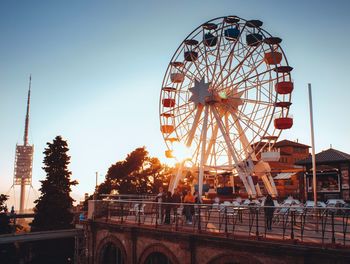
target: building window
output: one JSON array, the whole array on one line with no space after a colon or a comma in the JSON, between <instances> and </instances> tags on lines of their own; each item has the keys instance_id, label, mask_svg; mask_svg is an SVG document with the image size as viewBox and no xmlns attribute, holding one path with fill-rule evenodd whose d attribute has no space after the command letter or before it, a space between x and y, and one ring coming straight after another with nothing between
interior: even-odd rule
<instances>
[{"instance_id":1,"label":"building window","mask_svg":"<svg viewBox=\"0 0 350 264\"><path fill-rule=\"evenodd\" d=\"M100 263L107 264L123 264L125 263L123 258L122 251L113 243L109 243L104 246L104 247L102 255L102 262Z\"/></svg>"}]
</instances>

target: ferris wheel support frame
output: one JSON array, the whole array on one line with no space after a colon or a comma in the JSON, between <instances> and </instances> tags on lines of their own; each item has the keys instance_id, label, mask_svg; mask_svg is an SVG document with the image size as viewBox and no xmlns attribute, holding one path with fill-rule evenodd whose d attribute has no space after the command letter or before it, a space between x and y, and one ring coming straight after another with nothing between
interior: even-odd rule
<instances>
[{"instance_id":1,"label":"ferris wheel support frame","mask_svg":"<svg viewBox=\"0 0 350 264\"><path fill-rule=\"evenodd\" d=\"M235 154L234 149L230 140L226 134L221 122L222 122L219 116L215 107L211 107L211 109L213 113L219 128L223 136L228 148L228 152L230 152L235 164L239 164L242 162L239 162ZM245 187L249 196L251 196L255 197L256 195L255 187L250 184L247 180L247 178L249 179L246 174L241 170L244 169L237 166L237 172Z\"/></svg>"},{"instance_id":2,"label":"ferris wheel support frame","mask_svg":"<svg viewBox=\"0 0 350 264\"><path fill-rule=\"evenodd\" d=\"M194 121L192 125L191 130L189 132L186 144L187 147L189 147L193 144L192 143L199 121L200 118L203 110L203 105L199 104L197 106L197 110Z\"/></svg>"},{"instance_id":3,"label":"ferris wheel support frame","mask_svg":"<svg viewBox=\"0 0 350 264\"><path fill-rule=\"evenodd\" d=\"M169 185L169 190L172 192L170 193L174 193L175 187L177 186L180 179L181 178L184 165L184 163L187 161L185 160L181 162L178 169L176 174L175 177L172 177Z\"/></svg>"},{"instance_id":4,"label":"ferris wheel support frame","mask_svg":"<svg viewBox=\"0 0 350 264\"><path fill-rule=\"evenodd\" d=\"M202 197L203 187L204 166L204 162L206 149L206 147L207 129L209 106L210 105L205 105L205 112L203 124L202 128L202 136L201 134L202 139L202 143L201 156L199 172L198 183L198 193L200 198Z\"/></svg>"}]
</instances>

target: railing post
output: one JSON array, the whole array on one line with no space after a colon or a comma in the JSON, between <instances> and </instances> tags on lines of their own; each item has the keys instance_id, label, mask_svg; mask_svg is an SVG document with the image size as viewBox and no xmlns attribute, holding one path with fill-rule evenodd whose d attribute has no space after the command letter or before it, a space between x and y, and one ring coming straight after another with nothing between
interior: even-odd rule
<instances>
[{"instance_id":1,"label":"railing post","mask_svg":"<svg viewBox=\"0 0 350 264\"><path fill-rule=\"evenodd\" d=\"M335 235L334 220L334 212L331 213L331 217L332 231L332 244L335 244Z\"/></svg>"},{"instance_id":2,"label":"railing post","mask_svg":"<svg viewBox=\"0 0 350 264\"><path fill-rule=\"evenodd\" d=\"M256 237L258 240L259 236L259 212L258 208L255 208L256 222Z\"/></svg>"},{"instance_id":3,"label":"railing post","mask_svg":"<svg viewBox=\"0 0 350 264\"><path fill-rule=\"evenodd\" d=\"M137 214L138 218L138 225L142 224L141 223L141 217L140 219L141 211L141 205L143 204L139 203L138 206Z\"/></svg>"},{"instance_id":4,"label":"railing post","mask_svg":"<svg viewBox=\"0 0 350 264\"><path fill-rule=\"evenodd\" d=\"M159 214L158 210L159 212L159 207L158 203L155 204L156 208L156 218L155 216L156 219L155 224L155 228L159 227L158 226L158 212Z\"/></svg>"},{"instance_id":5,"label":"railing post","mask_svg":"<svg viewBox=\"0 0 350 264\"><path fill-rule=\"evenodd\" d=\"M178 206L177 208L178 204L175 209L176 210L175 213L175 230L178 231Z\"/></svg>"},{"instance_id":6,"label":"railing post","mask_svg":"<svg viewBox=\"0 0 350 264\"><path fill-rule=\"evenodd\" d=\"M294 220L295 216L295 212L293 209L291 212L291 238L293 241L294 237L294 226L295 218Z\"/></svg>"},{"instance_id":7,"label":"railing post","mask_svg":"<svg viewBox=\"0 0 350 264\"><path fill-rule=\"evenodd\" d=\"M227 208L225 205L224 209L224 213L225 223L225 233L227 237L228 229L228 225L227 212Z\"/></svg>"},{"instance_id":8,"label":"railing post","mask_svg":"<svg viewBox=\"0 0 350 264\"><path fill-rule=\"evenodd\" d=\"M120 205L121 207L121 223L123 223L124 209L124 204L122 201Z\"/></svg>"},{"instance_id":9,"label":"railing post","mask_svg":"<svg viewBox=\"0 0 350 264\"><path fill-rule=\"evenodd\" d=\"M342 220L343 237L343 243L344 247L346 243L346 238L348 223L349 213L350 213L349 209L346 209L344 212Z\"/></svg>"},{"instance_id":10,"label":"railing post","mask_svg":"<svg viewBox=\"0 0 350 264\"><path fill-rule=\"evenodd\" d=\"M107 212L106 217L106 221L107 223L110 218L111 220L111 211L110 213L111 208L110 207L111 203L109 202L107 202Z\"/></svg>"},{"instance_id":11,"label":"railing post","mask_svg":"<svg viewBox=\"0 0 350 264\"><path fill-rule=\"evenodd\" d=\"M198 230L200 233L201 229L201 205L198 205Z\"/></svg>"}]
</instances>

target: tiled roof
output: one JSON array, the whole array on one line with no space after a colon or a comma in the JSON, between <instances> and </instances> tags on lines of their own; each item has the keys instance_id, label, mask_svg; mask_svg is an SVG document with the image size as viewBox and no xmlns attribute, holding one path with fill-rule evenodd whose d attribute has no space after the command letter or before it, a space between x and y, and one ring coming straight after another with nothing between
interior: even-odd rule
<instances>
[{"instance_id":1,"label":"tiled roof","mask_svg":"<svg viewBox=\"0 0 350 264\"><path fill-rule=\"evenodd\" d=\"M310 148L310 146L296 142L288 140L282 140L278 142L273 146L275 147L290 146L297 147L306 148Z\"/></svg>"},{"instance_id":2,"label":"tiled roof","mask_svg":"<svg viewBox=\"0 0 350 264\"><path fill-rule=\"evenodd\" d=\"M335 149L329 148L331 149L326 150L316 154L315 156L316 160L316 163L338 162L350 162L350 154L345 153ZM310 155L307 159L301 160L295 163L295 164L300 165L311 164L312 162L312 156Z\"/></svg>"}]
</instances>

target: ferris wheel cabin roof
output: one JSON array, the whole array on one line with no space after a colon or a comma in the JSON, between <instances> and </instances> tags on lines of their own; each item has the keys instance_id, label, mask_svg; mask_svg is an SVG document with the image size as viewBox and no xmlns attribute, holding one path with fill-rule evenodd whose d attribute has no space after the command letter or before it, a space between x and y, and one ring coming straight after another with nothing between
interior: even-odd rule
<instances>
[{"instance_id":1,"label":"ferris wheel cabin roof","mask_svg":"<svg viewBox=\"0 0 350 264\"><path fill-rule=\"evenodd\" d=\"M176 88L170 87L163 87L162 90L164 91L171 92L175 92L176 90Z\"/></svg>"},{"instance_id":2,"label":"ferris wheel cabin roof","mask_svg":"<svg viewBox=\"0 0 350 264\"><path fill-rule=\"evenodd\" d=\"M278 66L280 67L275 67L277 68L273 69L275 72L282 73L288 73L292 71L293 69L293 67L289 66Z\"/></svg>"},{"instance_id":3,"label":"ferris wheel cabin roof","mask_svg":"<svg viewBox=\"0 0 350 264\"><path fill-rule=\"evenodd\" d=\"M201 26L205 29L210 30L215 30L217 27L217 25L213 23L205 23Z\"/></svg>"},{"instance_id":4,"label":"ferris wheel cabin roof","mask_svg":"<svg viewBox=\"0 0 350 264\"><path fill-rule=\"evenodd\" d=\"M267 44L273 45L278 44L280 44L282 41L282 39L278 37L267 37L269 38L265 38L263 41Z\"/></svg>"},{"instance_id":5,"label":"ferris wheel cabin roof","mask_svg":"<svg viewBox=\"0 0 350 264\"><path fill-rule=\"evenodd\" d=\"M259 20L250 20L246 22L246 24L248 27L255 28L261 27L263 24L263 22Z\"/></svg>"},{"instance_id":6,"label":"ferris wheel cabin roof","mask_svg":"<svg viewBox=\"0 0 350 264\"><path fill-rule=\"evenodd\" d=\"M186 45L193 46L198 44L198 41L194 39L188 39L184 40L184 42Z\"/></svg>"},{"instance_id":7,"label":"ferris wheel cabin roof","mask_svg":"<svg viewBox=\"0 0 350 264\"><path fill-rule=\"evenodd\" d=\"M178 67L184 67L184 63L179 61L174 61L170 63L171 66Z\"/></svg>"},{"instance_id":8,"label":"ferris wheel cabin roof","mask_svg":"<svg viewBox=\"0 0 350 264\"><path fill-rule=\"evenodd\" d=\"M175 142L179 142L179 139L175 137L168 137L170 138L166 138L166 140L172 143Z\"/></svg>"},{"instance_id":9,"label":"ferris wheel cabin roof","mask_svg":"<svg viewBox=\"0 0 350 264\"><path fill-rule=\"evenodd\" d=\"M290 102L276 102L275 105L277 107L287 108L291 106L293 104Z\"/></svg>"},{"instance_id":10,"label":"ferris wheel cabin roof","mask_svg":"<svg viewBox=\"0 0 350 264\"><path fill-rule=\"evenodd\" d=\"M265 140L271 141L276 140L279 138L276 136L265 136L260 139Z\"/></svg>"},{"instance_id":11,"label":"ferris wheel cabin roof","mask_svg":"<svg viewBox=\"0 0 350 264\"><path fill-rule=\"evenodd\" d=\"M224 20L225 22L230 24L234 24L240 21L240 18L239 18L235 16L227 16L229 17L225 17Z\"/></svg>"},{"instance_id":12,"label":"ferris wheel cabin roof","mask_svg":"<svg viewBox=\"0 0 350 264\"><path fill-rule=\"evenodd\" d=\"M174 117L174 114L170 113L163 113L160 115L167 118Z\"/></svg>"}]
</instances>

